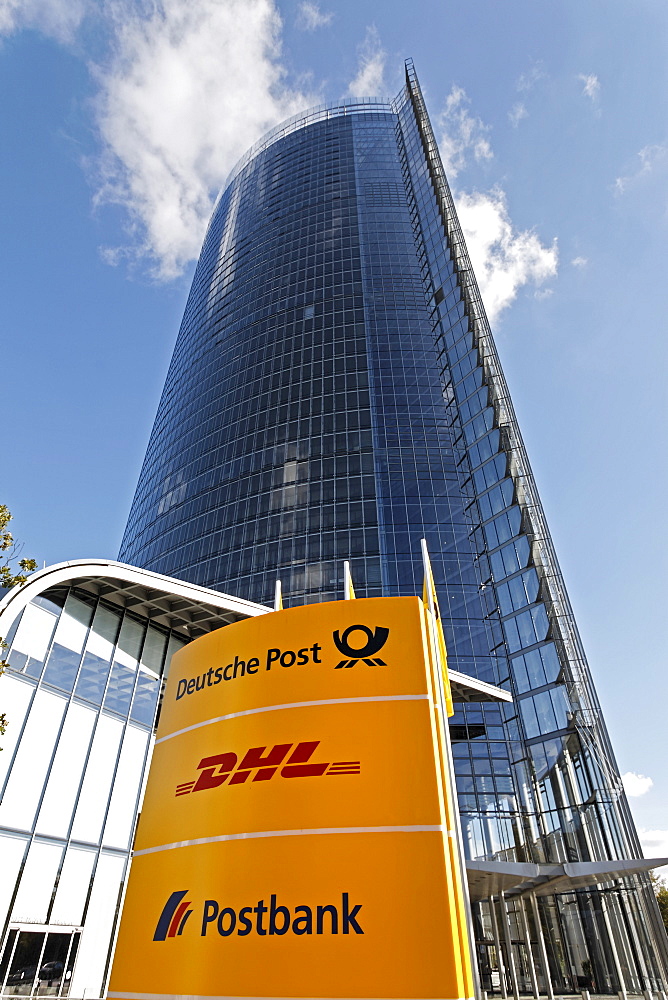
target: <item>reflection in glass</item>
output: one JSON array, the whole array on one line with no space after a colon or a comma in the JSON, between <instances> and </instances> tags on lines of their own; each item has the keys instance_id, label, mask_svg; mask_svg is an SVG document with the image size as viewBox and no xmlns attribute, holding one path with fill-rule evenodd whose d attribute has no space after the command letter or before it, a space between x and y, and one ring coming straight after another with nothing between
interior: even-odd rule
<instances>
[{"instance_id":1,"label":"reflection in glass","mask_svg":"<svg viewBox=\"0 0 668 1000\"><path fill-rule=\"evenodd\" d=\"M116 653L116 660L130 667L134 667L137 662L145 633L145 624L135 619L130 615L126 613L123 622L118 640L118 647Z\"/></svg>"},{"instance_id":2,"label":"reflection in glass","mask_svg":"<svg viewBox=\"0 0 668 1000\"><path fill-rule=\"evenodd\" d=\"M132 697L137 667L137 662L144 637L145 626L130 616L126 614L123 621L104 701L104 708L122 715L127 715Z\"/></svg>"},{"instance_id":3,"label":"reflection in glass","mask_svg":"<svg viewBox=\"0 0 668 1000\"><path fill-rule=\"evenodd\" d=\"M112 667L104 702L104 708L122 715L127 715L131 700L135 680L136 668L126 666L122 663L116 661Z\"/></svg>"},{"instance_id":4,"label":"reflection in glass","mask_svg":"<svg viewBox=\"0 0 668 1000\"><path fill-rule=\"evenodd\" d=\"M68 933L48 933L40 964L37 981L37 995L41 996L54 995L59 995L61 987L66 975L66 965L72 934Z\"/></svg>"},{"instance_id":5,"label":"reflection in glass","mask_svg":"<svg viewBox=\"0 0 668 1000\"><path fill-rule=\"evenodd\" d=\"M170 637L168 644L163 671L163 679L167 679L172 657L177 651L185 646L188 640L180 637L173 633Z\"/></svg>"},{"instance_id":6,"label":"reflection in glass","mask_svg":"<svg viewBox=\"0 0 668 1000\"><path fill-rule=\"evenodd\" d=\"M105 689L109 668L120 623L121 614L99 604L95 613L77 683L75 694L97 705L101 704Z\"/></svg>"},{"instance_id":7,"label":"reflection in glass","mask_svg":"<svg viewBox=\"0 0 668 1000\"><path fill-rule=\"evenodd\" d=\"M141 659L141 664L158 675L160 675L168 636L166 632L158 629L154 625L149 625L142 650Z\"/></svg>"},{"instance_id":8,"label":"reflection in glass","mask_svg":"<svg viewBox=\"0 0 668 1000\"><path fill-rule=\"evenodd\" d=\"M4 985L3 994L11 996L68 996L80 934L76 931L58 931L50 933L11 929L0 962L0 987Z\"/></svg>"},{"instance_id":9,"label":"reflection in glass","mask_svg":"<svg viewBox=\"0 0 668 1000\"><path fill-rule=\"evenodd\" d=\"M68 996L70 992L73 970L77 955L80 939L80 934L76 931L72 936L72 938L67 959L65 977L61 987L61 996Z\"/></svg>"},{"instance_id":10,"label":"reflection in glass","mask_svg":"<svg viewBox=\"0 0 668 1000\"><path fill-rule=\"evenodd\" d=\"M132 705L131 718L135 721L142 723L150 728L153 724L160 686L159 678L140 670L138 678Z\"/></svg>"},{"instance_id":11,"label":"reflection in glass","mask_svg":"<svg viewBox=\"0 0 668 1000\"><path fill-rule=\"evenodd\" d=\"M4 992L3 986L13 952L18 931L15 929L11 929L8 935L6 944L0 959L0 992Z\"/></svg>"},{"instance_id":12,"label":"reflection in glass","mask_svg":"<svg viewBox=\"0 0 668 1000\"><path fill-rule=\"evenodd\" d=\"M81 654L93 613L91 606L71 593L67 597L64 609L57 626L51 651L45 668L44 681L66 691L72 691L81 659Z\"/></svg>"},{"instance_id":13,"label":"reflection in glass","mask_svg":"<svg viewBox=\"0 0 668 1000\"><path fill-rule=\"evenodd\" d=\"M6 986L12 995L26 996L30 995L36 982L42 953L45 941L45 934L32 932L20 931L6 980Z\"/></svg>"},{"instance_id":14,"label":"reflection in glass","mask_svg":"<svg viewBox=\"0 0 668 1000\"><path fill-rule=\"evenodd\" d=\"M15 670L24 671L31 676L38 677L41 673L44 658L57 621L56 616L46 610L31 603L25 608L12 643L8 659L9 665Z\"/></svg>"}]
</instances>

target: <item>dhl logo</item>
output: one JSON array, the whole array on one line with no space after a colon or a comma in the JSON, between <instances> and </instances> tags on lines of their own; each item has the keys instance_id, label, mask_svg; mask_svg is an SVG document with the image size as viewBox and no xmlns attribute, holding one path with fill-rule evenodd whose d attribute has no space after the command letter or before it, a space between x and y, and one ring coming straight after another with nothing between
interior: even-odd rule
<instances>
[{"instance_id":1,"label":"dhl logo","mask_svg":"<svg viewBox=\"0 0 668 1000\"><path fill-rule=\"evenodd\" d=\"M227 782L229 786L245 783L253 773L252 782L272 780L278 769L282 778L315 777L360 774L361 768L360 761L345 761L309 763L321 741L309 741L296 744L290 743L274 745L270 750L265 746L250 748L239 762L236 752L228 752L203 758L196 767L201 773L197 779L176 785L175 795L179 796L218 787Z\"/></svg>"}]
</instances>

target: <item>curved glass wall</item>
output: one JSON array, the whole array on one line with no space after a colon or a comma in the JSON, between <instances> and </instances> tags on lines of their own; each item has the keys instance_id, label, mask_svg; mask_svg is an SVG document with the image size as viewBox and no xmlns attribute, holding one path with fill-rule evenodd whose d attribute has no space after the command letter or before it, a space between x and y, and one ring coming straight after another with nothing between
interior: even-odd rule
<instances>
[{"instance_id":1,"label":"curved glass wall","mask_svg":"<svg viewBox=\"0 0 668 1000\"><path fill-rule=\"evenodd\" d=\"M287 605L341 597L342 561L350 560L357 596L420 593L422 583L420 538L428 539L452 667L512 690L514 705L458 705L451 729L464 836L469 858L546 863L639 857L639 846L448 188L415 74L409 65L406 88L392 105L355 105L308 114L278 130L243 159L217 203L199 261L121 549L121 560L268 604L279 576ZM558 991L659 988L664 975L665 937L647 880L639 876L536 901L536 908L508 900L512 932L504 964L509 986L525 989L533 951L538 965L544 937L551 982ZM476 915L483 987L501 988L493 909L484 904Z\"/></svg>"}]
</instances>

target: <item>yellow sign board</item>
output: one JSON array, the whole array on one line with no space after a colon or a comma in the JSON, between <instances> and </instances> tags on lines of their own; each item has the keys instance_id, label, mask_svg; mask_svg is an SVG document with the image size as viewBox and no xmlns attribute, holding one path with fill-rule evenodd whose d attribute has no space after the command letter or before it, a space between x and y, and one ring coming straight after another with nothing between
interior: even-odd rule
<instances>
[{"instance_id":1,"label":"yellow sign board","mask_svg":"<svg viewBox=\"0 0 668 1000\"><path fill-rule=\"evenodd\" d=\"M139 829L109 991L114 1000L171 1000L176 997L421 998L468 1000L473 994L453 796L446 759L440 661L425 607L418 598L384 598L311 605L273 613L228 626L189 644L173 657Z\"/></svg>"}]
</instances>

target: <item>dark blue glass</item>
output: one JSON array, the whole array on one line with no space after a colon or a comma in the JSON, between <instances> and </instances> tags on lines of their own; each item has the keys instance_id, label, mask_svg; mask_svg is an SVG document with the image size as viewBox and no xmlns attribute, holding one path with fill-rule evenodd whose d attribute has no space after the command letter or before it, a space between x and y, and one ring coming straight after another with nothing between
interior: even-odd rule
<instances>
[{"instance_id":1,"label":"dark blue glass","mask_svg":"<svg viewBox=\"0 0 668 1000\"><path fill-rule=\"evenodd\" d=\"M511 861L562 862L639 856L639 847L574 621L417 82L409 72L406 88L392 105L348 105L301 116L249 151L219 199L203 246L121 548L120 560L267 604L280 577L286 606L342 597L342 561L349 560L358 597L422 593L421 540L428 541L452 668L505 687L515 695L513 705L458 705L451 723L462 823L468 857ZM554 896L543 913L554 947L566 953L578 936L569 902ZM583 978L585 961L603 991L620 988L609 952L596 945L572 975ZM620 938L632 917L621 897L610 903ZM591 901L579 904L581 926L604 919ZM577 981L556 961L554 986L568 991ZM651 972L628 971L638 985L648 973L660 982L654 957ZM645 894L649 924L656 917L649 894Z\"/></svg>"}]
</instances>

